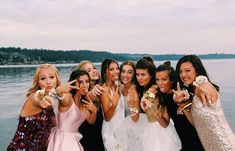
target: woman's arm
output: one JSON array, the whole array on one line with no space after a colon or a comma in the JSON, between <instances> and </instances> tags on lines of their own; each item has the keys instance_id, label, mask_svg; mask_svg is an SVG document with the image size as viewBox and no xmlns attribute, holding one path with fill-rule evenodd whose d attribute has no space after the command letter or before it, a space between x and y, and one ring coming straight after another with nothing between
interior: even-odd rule
<instances>
[{"instance_id":1,"label":"woman's arm","mask_svg":"<svg viewBox=\"0 0 235 151\"><path fill-rule=\"evenodd\" d=\"M88 99L88 101L83 100L84 104L83 106L84 106L87 112L87 120L89 124L94 124L96 120L97 116L97 107L94 105L92 100Z\"/></svg>"},{"instance_id":2,"label":"woman's arm","mask_svg":"<svg viewBox=\"0 0 235 151\"><path fill-rule=\"evenodd\" d=\"M167 108L160 105L158 111L157 109L156 116L157 120L161 126L165 128L168 127L170 119L170 118L167 112Z\"/></svg>"},{"instance_id":3,"label":"woman's arm","mask_svg":"<svg viewBox=\"0 0 235 151\"><path fill-rule=\"evenodd\" d=\"M140 107L139 102L139 98L138 93L135 86L133 86L130 90L129 94L129 98L130 100L129 105L131 112L131 117L134 122L136 122L139 118L139 109Z\"/></svg>"},{"instance_id":4,"label":"woman's arm","mask_svg":"<svg viewBox=\"0 0 235 151\"><path fill-rule=\"evenodd\" d=\"M109 88L107 87L105 87L103 92L100 97L102 105L104 116L105 121L110 121L112 118L115 112L119 99L118 87L117 89L116 87L116 91L115 89L112 95L109 92Z\"/></svg>"}]
</instances>

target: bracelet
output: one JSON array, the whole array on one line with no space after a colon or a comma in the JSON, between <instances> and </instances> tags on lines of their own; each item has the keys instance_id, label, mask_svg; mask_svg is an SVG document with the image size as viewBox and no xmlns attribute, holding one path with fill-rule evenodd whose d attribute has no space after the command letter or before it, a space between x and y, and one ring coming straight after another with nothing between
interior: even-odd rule
<instances>
[{"instance_id":1,"label":"bracelet","mask_svg":"<svg viewBox=\"0 0 235 151\"><path fill-rule=\"evenodd\" d=\"M199 76L198 75L193 83L193 85L197 87L204 83L205 83L209 82L207 77L202 75Z\"/></svg>"},{"instance_id":2,"label":"bracelet","mask_svg":"<svg viewBox=\"0 0 235 151\"><path fill-rule=\"evenodd\" d=\"M60 96L58 96L56 89L52 89L49 93L49 96L56 98L61 101L64 100L65 96L64 92L63 94L60 98Z\"/></svg>"},{"instance_id":3,"label":"bracelet","mask_svg":"<svg viewBox=\"0 0 235 151\"><path fill-rule=\"evenodd\" d=\"M135 107L130 107L130 112L139 113L138 109Z\"/></svg>"},{"instance_id":4,"label":"bracelet","mask_svg":"<svg viewBox=\"0 0 235 151\"><path fill-rule=\"evenodd\" d=\"M187 108L189 108L192 104L192 102L189 103L185 105L181 108L179 107L177 111L177 114L183 114L183 111ZM187 111L189 111L188 109Z\"/></svg>"},{"instance_id":5,"label":"bracelet","mask_svg":"<svg viewBox=\"0 0 235 151\"><path fill-rule=\"evenodd\" d=\"M182 111L192 105L192 102L191 102L187 104L180 110Z\"/></svg>"}]
</instances>

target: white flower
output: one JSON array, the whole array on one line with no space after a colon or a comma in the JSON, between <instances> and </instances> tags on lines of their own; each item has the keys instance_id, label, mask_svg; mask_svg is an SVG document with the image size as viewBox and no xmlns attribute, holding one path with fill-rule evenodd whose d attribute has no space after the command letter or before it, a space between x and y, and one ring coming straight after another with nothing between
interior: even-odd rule
<instances>
[{"instance_id":1,"label":"white flower","mask_svg":"<svg viewBox=\"0 0 235 151\"><path fill-rule=\"evenodd\" d=\"M205 76L200 75L199 77L198 75L193 83L193 85L197 87L202 84L208 82L209 82L207 77Z\"/></svg>"},{"instance_id":2,"label":"white flower","mask_svg":"<svg viewBox=\"0 0 235 151\"><path fill-rule=\"evenodd\" d=\"M45 93L45 88L44 88L40 90L38 90L36 91L35 96L35 100L41 100L45 94L46 92Z\"/></svg>"},{"instance_id":3,"label":"white flower","mask_svg":"<svg viewBox=\"0 0 235 151\"><path fill-rule=\"evenodd\" d=\"M54 97L58 97L57 94L57 92L55 88L54 88L50 90L49 95L49 96Z\"/></svg>"},{"instance_id":4,"label":"white flower","mask_svg":"<svg viewBox=\"0 0 235 151\"><path fill-rule=\"evenodd\" d=\"M146 91L144 94L144 96L147 100L152 101L155 99L155 94L149 91Z\"/></svg>"}]
</instances>

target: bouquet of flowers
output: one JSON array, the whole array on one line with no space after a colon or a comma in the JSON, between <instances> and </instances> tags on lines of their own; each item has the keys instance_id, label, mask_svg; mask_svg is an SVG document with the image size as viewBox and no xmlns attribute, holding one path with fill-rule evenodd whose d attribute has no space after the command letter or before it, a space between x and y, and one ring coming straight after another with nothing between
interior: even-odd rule
<instances>
[{"instance_id":1,"label":"bouquet of flowers","mask_svg":"<svg viewBox=\"0 0 235 151\"><path fill-rule=\"evenodd\" d=\"M147 90L144 94L141 100L141 106L142 108L145 112L147 116L149 122L153 122L157 121L156 115L155 114L160 107L160 105L158 99L155 94L156 93L149 91L151 90Z\"/></svg>"},{"instance_id":2,"label":"bouquet of flowers","mask_svg":"<svg viewBox=\"0 0 235 151\"><path fill-rule=\"evenodd\" d=\"M46 95L45 88L43 89L37 90L35 94L35 100L38 101L40 100Z\"/></svg>"}]
</instances>

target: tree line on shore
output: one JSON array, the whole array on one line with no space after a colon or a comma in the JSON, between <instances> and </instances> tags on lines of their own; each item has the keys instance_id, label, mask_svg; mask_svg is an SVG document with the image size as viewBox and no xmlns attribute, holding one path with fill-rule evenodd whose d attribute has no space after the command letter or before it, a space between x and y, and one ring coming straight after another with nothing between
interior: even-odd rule
<instances>
[{"instance_id":1,"label":"tree line on shore","mask_svg":"<svg viewBox=\"0 0 235 151\"><path fill-rule=\"evenodd\" d=\"M106 51L102 51L80 50L59 50L37 49L29 49L17 47L1 47L0 50L0 65L11 65L28 64L32 64L51 63L55 64L60 63L58 64L69 63L78 63L83 60L89 60L93 62L101 62L106 58L112 58L116 60L121 62L122 61L129 60L136 61L140 59L141 57L146 56L151 56L155 61L170 60L177 60L186 54L161 54L157 55L149 54L139 54L117 53L111 53ZM198 55L201 59L231 59L235 58L235 54L213 53L214 54L210 54Z\"/></svg>"}]
</instances>

